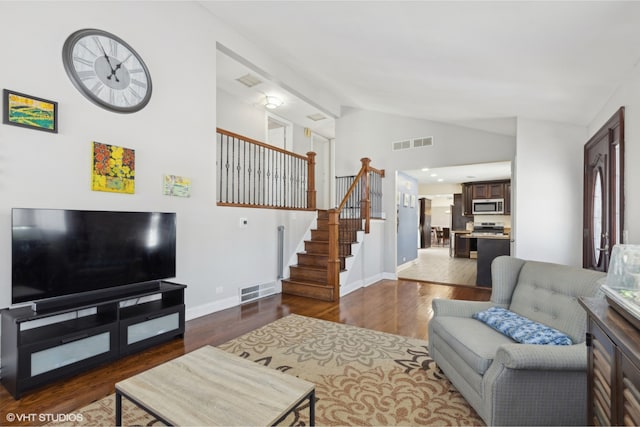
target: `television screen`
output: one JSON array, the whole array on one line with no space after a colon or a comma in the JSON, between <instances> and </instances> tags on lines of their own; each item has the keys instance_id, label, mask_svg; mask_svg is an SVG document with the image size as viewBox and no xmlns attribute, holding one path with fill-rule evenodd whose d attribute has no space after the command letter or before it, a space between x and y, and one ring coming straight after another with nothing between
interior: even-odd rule
<instances>
[{"instance_id":1,"label":"television screen","mask_svg":"<svg viewBox=\"0 0 640 427\"><path fill-rule=\"evenodd\" d=\"M12 303L18 303L170 278L175 277L176 267L176 213L98 211L13 208L12 213Z\"/></svg>"}]
</instances>

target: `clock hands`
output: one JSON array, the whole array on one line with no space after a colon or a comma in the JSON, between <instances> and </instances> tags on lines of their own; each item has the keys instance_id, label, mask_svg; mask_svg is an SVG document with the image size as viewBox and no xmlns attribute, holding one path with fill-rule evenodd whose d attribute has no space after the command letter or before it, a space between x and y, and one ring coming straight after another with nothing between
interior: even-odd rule
<instances>
[{"instance_id":1,"label":"clock hands","mask_svg":"<svg viewBox=\"0 0 640 427\"><path fill-rule=\"evenodd\" d=\"M110 58L107 54L100 41L97 38L95 39L105 58L108 64L111 71L110 75L106 76L107 80L111 80L113 76L116 82L120 82L117 76L116 75L117 70L122 66L122 62L121 62L117 65L115 69L114 69L112 64L111 63Z\"/></svg>"}]
</instances>

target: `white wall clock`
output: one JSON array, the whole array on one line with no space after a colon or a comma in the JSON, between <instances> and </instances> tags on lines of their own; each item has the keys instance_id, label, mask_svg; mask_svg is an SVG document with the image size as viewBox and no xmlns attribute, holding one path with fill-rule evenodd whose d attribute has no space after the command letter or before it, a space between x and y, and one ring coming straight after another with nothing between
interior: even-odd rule
<instances>
[{"instance_id":1,"label":"white wall clock","mask_svg":"<svg viewBox=\"0 0 640 427\"><path fill-rule=\"evenodd\" d=\"M83 29L75 32L68 37L64 44L62 52L64 68L72 83L84 96L97 105L108 110L120 113L132 113L140 110L149 102L152 91L152 85L150 73L142 59L132 47L118 37L105 31L94 29Z\"/></svg>"}]
</instances>

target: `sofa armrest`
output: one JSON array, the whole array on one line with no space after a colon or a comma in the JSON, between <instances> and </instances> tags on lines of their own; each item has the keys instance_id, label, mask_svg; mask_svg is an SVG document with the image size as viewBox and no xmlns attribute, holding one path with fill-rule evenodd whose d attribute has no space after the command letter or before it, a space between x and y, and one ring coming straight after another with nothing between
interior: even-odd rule
<instances>
[{"instance_id":1,"label":"sofa armrest","mask_svg":"<svg viewBox=\"0 0 640 427\"><path fill-rule=\"evenodd\" d=\"M472 301L460 300L438 299L434 299L432 302L432 306L435 316L471 317L475 313L497 305L489 301Z\"/></svg>"},{"instance_id":2,"label":"sofa armrest","mask_svg":"<svg viewBox=\"0 0 640 427\"><path fill-rule=\"evenodd\" d=\"M512 369L547 370L587 370L587 351L585 343L581 343L568 346L556 345L541 345L512 343L514 344L505 344L499 347L494 361L501 363L506 367Z\"/></svg>"}]
</instances>

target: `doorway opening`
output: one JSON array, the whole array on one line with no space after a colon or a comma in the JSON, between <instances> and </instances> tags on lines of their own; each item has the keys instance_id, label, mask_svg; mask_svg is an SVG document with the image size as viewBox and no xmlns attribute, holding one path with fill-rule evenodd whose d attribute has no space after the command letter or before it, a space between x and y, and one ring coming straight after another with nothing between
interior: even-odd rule
<instances>
[{"instance_id":1,"label":"doorway opening","mask_svg":"<svg viewBox=\"0 0 640 427\"><path fill-rule=\"evenodd\" d=\"M266 112L267 142L269 144L283 149L289 151L293 151L293 123L278 116L270 112Z\"/></svg>"}]
</instances>

